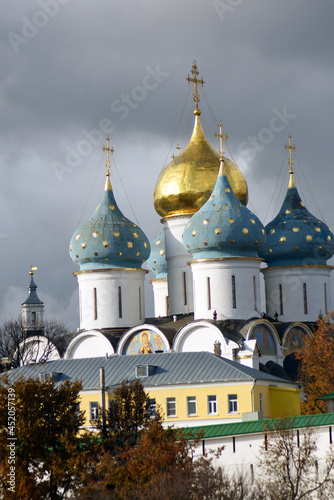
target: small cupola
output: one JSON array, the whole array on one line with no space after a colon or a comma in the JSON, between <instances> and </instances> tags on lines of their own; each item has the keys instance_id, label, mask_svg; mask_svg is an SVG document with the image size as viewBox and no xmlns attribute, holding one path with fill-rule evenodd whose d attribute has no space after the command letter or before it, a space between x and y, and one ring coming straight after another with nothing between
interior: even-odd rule
<instances>
[{"instance_id":1,"label":"small cupola","mask_svg":"<svg viewBox=\"0 0 334 500\"><path fill-rule=\"evenodd\" d=\"M28 286L28 296L26 300L22 303L21 307L21 311L22 325L25 331L31 333L43 333L43 320L44 304L39 298L37 294L37 286L35 282L33 276L38 267L32 267L29 273L30 277L30 282Z\"/></svg>"}]
</instances>

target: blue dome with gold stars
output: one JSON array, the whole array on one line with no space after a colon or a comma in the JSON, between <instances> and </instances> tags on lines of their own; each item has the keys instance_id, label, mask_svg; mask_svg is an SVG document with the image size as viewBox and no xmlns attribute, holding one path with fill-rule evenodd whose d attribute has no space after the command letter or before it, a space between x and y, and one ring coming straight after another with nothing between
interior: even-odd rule
<instances>
[{"instance_id":1,"label":"blue dome with gold stars","mask_svg":"<svg viewBox=\"0 0 334 500\"><path fill-rule=\"evenodd\" d=\"M195 259L235 257L257 257L259 248L264 245L265 237L263 226L259 219L239 201L232 190L221 161L219 173L214 189L210 197L200 210L193 215L183 233L183 245L192 254Z\"/></svg>"},{"instance_id":2,"label":"blue dome with gold stars","mask_svg":"<svg viewBox=\"0 0 334 500\"><path fill-rule=\"evenodd\" d=\"M167 264L165 252L165 242L164 231L163 231L155 237L151 243L151 251L149 259L147 260L147 264L148 268L156 274L156 279L163 279L167 278Z\"/></svg>"},{"instance_id":3,"label":"blue dome with gold stars","mask_svg":"<svg viewBox=\"0 0 334 500\"><path fill-rule=\"evenodd\" d=\"M311 214L306 208L300 197L296 187L292 169L290 169L290 179L287 193L281 208L277 216L265 227L266 237L266 244L260 252L260 256L265 259L269 267L296 265L325 265L327 260L334 254L334 237L331 231L326 224Z\"/></svg>"},{"instance_id":4,"label":"blue dome with gold stars","mask_svg":"<svg viewBox=\"0 0 334 500\"><path fill-rule=\"evenodd\" d=\"M79 227L73 234L70 244L70 256L73 261L80 265L80 271L85 271L112 268L141 268L142 263L149 257L150 251L150 244L145 234L139 227L124 216L118 207L114 197L110 181L109 167L108 167L106 184L102 198L91 219Z\"/></svg>"}]
</instances>

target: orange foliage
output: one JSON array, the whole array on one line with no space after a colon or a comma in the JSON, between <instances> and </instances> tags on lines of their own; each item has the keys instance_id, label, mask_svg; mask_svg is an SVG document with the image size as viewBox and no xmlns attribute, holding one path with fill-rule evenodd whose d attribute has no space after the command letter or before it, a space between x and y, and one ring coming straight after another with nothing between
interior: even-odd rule
<instances>
[{"instance_id":1,"label":"orange foliage","mask_svg":"<svg viewBox=\"0 0 334 500\"><path fill-rule=\"evenodd\" d=\"M331 314L318 321L317 329L311 338L305 337L305 347L295 356L301 361L299 371L299 379L303 387L305 393L306 399L302 404L302 414L308 414L321 413L319 407L326 413L326 403L321 401L315 401L317 398L334 391L334 324L332 323L334 316L334 311Z\"/></svg>"},{"instance_id":2,"label":"orange foliage","mask_svg":"<svg viewBox=\"0 0 334 500\"><path fill-rule=\"evenodd\" d=\"M181 478L185 496L190 488L193 471L192 451L193 447L182 430L163 429L160 419L152 419L146 428L142 430L140 438L136 445L126 444L124 448L119 450L119 453L113 456L106 450L102 453L102 457L95 470L95 479L90 484L89 488L92 492L98 487L100 491L108 492L113 491L116 498L128 500L134 498L140 493L140 498L150 498L155 499L162 485L171 484L175 482L179 483ZM180 484L177 491L180 496Z\"/></svg>"}]
</instances>

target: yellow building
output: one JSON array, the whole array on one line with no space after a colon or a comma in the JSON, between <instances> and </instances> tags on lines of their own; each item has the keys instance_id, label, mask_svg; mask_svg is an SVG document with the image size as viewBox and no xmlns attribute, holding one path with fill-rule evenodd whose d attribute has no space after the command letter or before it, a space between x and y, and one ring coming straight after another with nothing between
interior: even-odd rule
<instances>
[{"instance_id":1,"label":"yellow building","mask_svg":"<svg viewBox=\"0 0 334 500\"><path fill-rule=\"evenodd\" d=\"M298 386L294 383L248 367L207 352L192 352L182 353L169 352L165 353L124 356L114 355L109 357L66 360L62 359L42 364L23 366L10 372L10 378L20 376L37 378L52 377L58 383L67 380L78 380L82 381L81 402L81 409L86 412L86 426L90 428L104 397L106 410L112 398L113 389L125 380L131 381L139 378L150 397L152 413L157 406L162 410L165 425L192 426L237 422L247 419L269 418L300 415L300 399Z\"/></svg>"}]
</instances>

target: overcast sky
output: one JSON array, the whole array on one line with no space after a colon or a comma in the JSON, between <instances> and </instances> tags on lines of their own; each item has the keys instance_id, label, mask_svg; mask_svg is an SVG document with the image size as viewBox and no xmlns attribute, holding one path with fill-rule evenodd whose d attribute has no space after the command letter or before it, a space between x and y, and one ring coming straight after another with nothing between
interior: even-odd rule
<instances>
[{"instance_id":1,"label":"overcast sky","mask_svg":"<svg viewBox=\"0 0 334 500\"><path fill-rule=\"evenodd\" d=\"M276 214L287 189L288 167L284 147L290 131L296 148L295 175L300 194L309 210L334 229L333 169L334 3L330 0L175 0L94 0L2 0L0 8L1 40L0 206L1 210L0 235L1 272L0 321L17 316L26 297L30 265L39 267L35 275L39 297L45 302L45 317L63 320L72 330L78 326L78 298L77 281L71 274L79 269L69 258L68 247L75 228L90 217L99 201L104 184L105 158L101 149L108 131L115 150L112 181L118 203L126 216L139 224L150 240L162 229L152 203L154 187L160 171L170 158L178 143L184 148L189 140L193 122L192 90L185 81L195 58L205 83L200 102L204 132L213 146L219 147L213 135L220 119L229 137L229 157L234 159L246 177L250 199L249 206L266 225ZM146 316L153 315L152 295L147 285Z\"/></svg>"}]
</instances>

